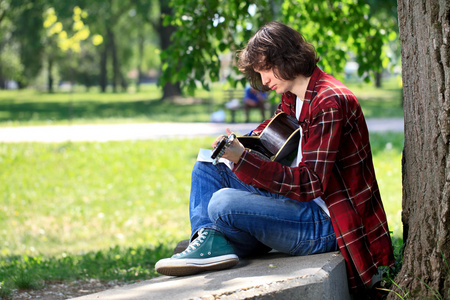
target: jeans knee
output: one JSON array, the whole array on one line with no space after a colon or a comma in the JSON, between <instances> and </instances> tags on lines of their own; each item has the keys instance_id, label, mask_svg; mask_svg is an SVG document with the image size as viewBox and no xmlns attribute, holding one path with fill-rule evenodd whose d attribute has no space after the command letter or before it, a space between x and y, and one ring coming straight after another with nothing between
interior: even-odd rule
<instances>
[{"instance_id":1,"label":"jeans knee","mask_svg":"<svg viewBox=\"0 0 450 300\"><path fill-rule=\"evenodd\" d=\"M196 162L193 167L192 172L192 174L197 174L199 172L204 172L208 166L209 165L205 163L200 161L196 161Z\"/></svg>"},{"instance_id":2,"label":"jeans knee","mask_svg":"<svg viewBox=\"0 0 450 300\"><path fill-rule=\"evenodd\" d=\"M228 188L224 188L215 192L212 196L208 206L208 214L211 221L214 222L222 215L228 210L230 203L231 198L230 191L233 189Z\"/></svg>"}]
</instances>

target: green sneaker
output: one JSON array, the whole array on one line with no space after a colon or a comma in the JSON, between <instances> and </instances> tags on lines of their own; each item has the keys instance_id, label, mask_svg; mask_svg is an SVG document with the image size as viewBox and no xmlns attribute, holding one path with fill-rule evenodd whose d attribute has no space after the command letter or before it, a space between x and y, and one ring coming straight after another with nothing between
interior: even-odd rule
<instances>
[{"instance_id":1,"label":"green sneaker","mask_svg":"<svg viewBox=\"0 0 450 300\"><path fill-rule=\"evenodd\" d=\"M214 230L206 229L201 229L198 233L198 237L190 243L188 247L182 252L174 255L170 258L162 259L157 262L155 266L156 271L162 275L175 276L182 276L195 274L204 271L219 270L235 266L239 261L238 257L231 246L222 234Z\"/></svg>"}]
</instances>

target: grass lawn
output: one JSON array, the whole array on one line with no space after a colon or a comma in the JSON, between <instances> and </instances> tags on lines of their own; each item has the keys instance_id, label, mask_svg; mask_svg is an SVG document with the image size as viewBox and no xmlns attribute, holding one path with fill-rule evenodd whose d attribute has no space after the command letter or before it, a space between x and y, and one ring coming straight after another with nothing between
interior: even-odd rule
<instances>
[{"instance_id":1,"label":"grass lawn","mask_svg":"<svg viewBox=\"0 0 450 300\"><path fill-rule=\"evenodd\" d=\"M12 289L41 288L43 283L87 279L133 281L155 277L154 264L158 259L169 256L176 242L189 237L188 207L191 169L200 147L209 147L212 138L195 138L142 141L59 143L34 143L0 144L0 298L10 297ZM31 90L11 91L0 91L0 126L26 126L35 125L152 122L170 121L196 122L209 121L211 112L223 108L223 85L215 85L211 92L199 91L195 98L202 100L177 104L158 101L162 93L155 85L145 85L140 92L116 93L81 92L48 94ZM371 135L375 168L390 227L396 242L401 243L401 154L403 146L403 133L379 133ZM360 101L366 117L402 117L401 91L391 79L379 90L368 85L359 83L349 85ZM237 122L245 121L243 112L236 115ZM252 120L259 120L259 111L253 111Z\"/></svg>"},{"instance_id":2,"label":"grass lawn","mask_svg":"<svg viewBox=\"0 0 450 300\"><path fill-rule=\"evenodd\" d=\"M190 185L190 173L199 147L209 147L212 138L196 138L191 140L177 139L145 141L62 143L47 144L41 143L0 144L0 180L2 184L0 212L0 280L6 287L39 287L43 282L95 278L102 280L117 279L131 281L155 276L154 264L159 258L168 256L176 242L189 237L188 204ZM403 145L403 133L371 134L375 167L391 230L396 238L401 238L401 153Z\"/></svg>"}]
</instances>

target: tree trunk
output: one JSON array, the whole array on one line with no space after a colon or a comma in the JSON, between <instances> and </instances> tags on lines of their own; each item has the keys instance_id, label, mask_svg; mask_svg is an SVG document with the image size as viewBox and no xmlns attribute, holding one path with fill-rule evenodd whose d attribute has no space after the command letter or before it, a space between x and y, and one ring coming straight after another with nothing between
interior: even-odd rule
<instances>
[{"instance_id":1,"label":"tree trunk","mask_svg":"<svg viewBox=\"0 0 450 300\"><path fill-rule=\"evenodd\" d=\"M53 80L54 82L52 70L53 68L53 59L50 54L49 56L48 59L48 75L47 73L48 79L48 91L49 93L53 93Z\"/></svg>"},{"instance_id":2,"label":"tree trunk","mask_svg":"<svg viewBox=\"0 0 450 300\"><path fill-rule=\"evenodd\" d=\"M112 58L113 76L112 80L112 84L113 92L116 93L117 91L117 85L118 85L120 81L119 66L117 54L117 49L115 41L115 36L111 29L107 28L107 34L109 42Z\"/></svg>"},{"instance_id":3,"label":"tree trunk","mask_svg":"<svg viewBox=\"0 0 450 300\"><path fill-rule=\"evenodd\" d=\"M375 84L376 88L381 88L382 86L382 72L376 72L375 75Z\"/></svg>"},{"instance_id":4,"label":"tree trunk","mask_svg":"<svg viewBox=\"0 0 450 300\"><path fill-rule=\"evenodd\" d=\"M144 44L145 40L144 33L141 26L139 30L138 41L138 60L137 64L138 76L136 82L136 91L140 93L140 86L143 76L142 66L144 58Z\"/></svg>"},{"instance_id":5,"label":"tree trunk","mask_svg":"<svg viewBox=\"0 0 450 300\"><path fill-rule=\"evenodd\" d=\"M449 151L450 125L450 8L448 0L398 0L399 25L402 50L404 107L405 117L405 142L402 165L403 169L403 204L402 219L404 227L404 239L405 247L402 268L395 281L401 289L394 290L402 296L409 292L408 299L429 299L437 297L438 293L442 299L450 299L450 271L449 267L450 259L450 159ZM389 299L399 299L392 292Z\"/></svg>"},{"instance_id":6,"label":"tree trunk","mask_svg":"<svg viewBox=\"0 0 450 300\"><path fill-rule=\"evenodd\" d=\"M170 38L173 32L175 32L175 27L171 25L167 26L163 26L163 16L167 14L170 15L172 14L172 10L169 5L169 1L164 0L160 0L161 14L160 22L158 27L158 31L160 39L161 50L165 50L170 46L171 42ZM163 87L163 94L162 99L170 98L181 95L181 88L179 82L173 83L167 82Z\"/></svg>"},{"instance_id":7,"label":"tree trunk","mask_svg":"<svg viewBox=\"0 0 450 300\"><path fill-rule=\"evenodd\" d=\"M105 43L101 52L100 65L100 79L99 77L101 92L105 93L107 86L107 61L108 47L106 43Z\"/></svg>"},{"instance_id":8,"label":"tree trunk","mask_svg":"<svg viewBox=\"0 0 450 300\"><path fill-rule=\"evenodd\" d=\"M0 60L0 89L6 89L6 78L3 77L2 70L1 57Z\"/></svg>"}]
</instances>

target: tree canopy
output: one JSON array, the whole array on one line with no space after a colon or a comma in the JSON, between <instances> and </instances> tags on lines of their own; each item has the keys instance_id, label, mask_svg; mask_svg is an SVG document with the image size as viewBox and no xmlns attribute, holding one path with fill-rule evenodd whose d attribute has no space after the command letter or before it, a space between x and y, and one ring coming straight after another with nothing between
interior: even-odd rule
<instances>
[{"instance_id":1,"label":"tree canopy","mask_svg":"<svg viewBox=\"0 0 450 300\"><path fill-rule=\"evenodd\" d=\"M193 0L172 0L171 4L174 9L174 16L165 16L165 24L173 24L177 29L172 38L172 45L162 54L163 66L163 75L162 82L180 81L192 91L196 88L196 82L200 81L204 88L208 89L210 82L218 80L222 58L227 55L235 56L236 51L245 47L246 42L259 27L272 20L279 21L289 25L303 34L307 40L315 46L321 58L320 65L325 71L338 76L343 73L346 62L352 59L359 64L358 74L368 80L370 76L388 66L389 60L387 50L384 46L398 36L391 23L382 22L377 18L370 16L370 7L365 0L324 1L284 0L248 1L228 0L224 1L214 0L205 1ZM235 69L226 76L234 86L238 80L244 82Z\"/></svg>"},{"instance_id":2,"label":"tree canopy","mask_svg":"<svg viewBox=\"0 0 450 300\"><path fill-rule=\"evenodd\" d=\"M197 86L197 82L201 82L204 88L208 88L210 83L225 78L234 86L239 82L246 84L233 65L236 52L243 48L248 40L261 25L273 20L281 21L300 31L316 48L321 58L320 65L324 70L338 77L342 75L346 62L353 60L359 64L359 75L367 78L389 65L387 42L396 40L397 30L390 14L396 5L394 0L348 0L334 1L296 0L251 0L247 1L227 0L134 0L126 2L115 0L80 0L76 3L51 0L26 0L20 1L0 0L0 88L5 79L17 80L25 86L45 70L48 75L49 88L52 84L51 75L55 72L55 80L67 80L88 86L100 85L103 91L109 83L115 91L117 86L126 86L131 80L125 75L137 70L139 79L150 69L162 68L161 87L174 87L172 94L168 89L163 93L170 96L179 92L178 82L192 92ZM83 41L63 52L58 46L67 45L71 38L86 36L88 27L90 38L102 39L102 43L95 47L92 42ZM85 27L77 33L73 26L82 23L73 19L76 6L82 13L81 20ZM54 12L55 24L49 26L49 12ZM67 39L58 36L67 31ZM51 31L62 29L59 33Z\"/></svg>"}]
</instances>

